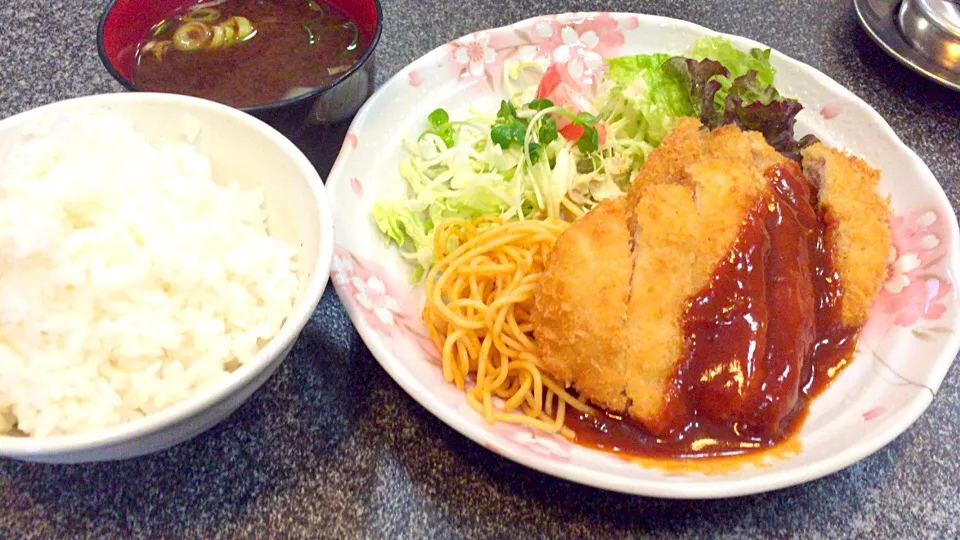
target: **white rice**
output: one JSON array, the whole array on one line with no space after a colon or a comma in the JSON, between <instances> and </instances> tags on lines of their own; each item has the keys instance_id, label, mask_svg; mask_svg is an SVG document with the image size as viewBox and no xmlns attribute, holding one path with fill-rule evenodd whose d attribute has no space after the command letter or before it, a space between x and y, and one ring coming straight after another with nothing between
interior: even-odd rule
<instances>
[{"instance_id":1,"label":"white rice","mask_svg":"<svg viewBox=\"0 0 960 540\"><path fill-rule=\"evenodd\" d=\"M290 314L298 288L294 247L267 236L262 190L246 191L214 183L210 161L188 142L154 146L135 130L132 121L101 108L73 110L32 128L0 165L0 432L41 436L86 432L149 415L217 383L252 357Z\"/></svg>"}]
</instances>

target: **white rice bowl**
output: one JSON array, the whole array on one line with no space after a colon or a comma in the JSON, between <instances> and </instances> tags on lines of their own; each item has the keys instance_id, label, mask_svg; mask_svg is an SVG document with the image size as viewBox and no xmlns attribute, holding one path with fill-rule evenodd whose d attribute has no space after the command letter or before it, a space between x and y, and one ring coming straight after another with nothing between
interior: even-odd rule
<instances>
[{"instance_id":1,"label":"white rice bowl","mask_svg":"<svg viewBox=\"0 0 960 540\"><path fill-rule=\"evenodd\" d=\"M329 248L303 242L330 233L323 193L302 204L304 190L322 191L319 178L304 156L272 129L240 112L210 102L179 96L131 94L82 98L72 107L50 106L16 128L13 143L2 128L18 117L0 122L0 440L82 442L94 449L96 436L109 433L113 442L132 439L138 430L122 431L131 425L156 431L164 421L182 420L184 433L162 434L156 444L134 450L133 455L165 447L202 431L230 412L273 372L319 301L329 273ZM138 132L144 113L120 114L100 104L119 99L126 107L142 100L163 102L160 108L199 107L197 116L183 113L176 123L165 117L156 122L178 126L178 136L157 136L156 125ZM238 178L239 184L221 173L265 172L233 155L224 166L214 164L206 154L240 153L247 139L263 148L264 167L293 157L290 168L306 178ZM249 133L233 135L235 149L215 135L237 124L248 124L281 148L268 148ZM50 461L81 461L129 456L129 449L115 448L101 456L55 457ZM0 441L0 453L31 459L37 448L22 447L8 453ZM231 402L204 418L189 418L220 400ZM292 216L271 231L279 205ZM216 120L212 131L205 120Z\"/></svg>"}]
</instances>

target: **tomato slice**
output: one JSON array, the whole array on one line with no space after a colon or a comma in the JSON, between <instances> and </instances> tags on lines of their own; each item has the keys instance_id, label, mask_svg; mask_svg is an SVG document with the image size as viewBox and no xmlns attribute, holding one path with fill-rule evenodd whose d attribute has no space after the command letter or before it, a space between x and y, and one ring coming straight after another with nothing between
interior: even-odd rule
<instances>
[{"instance_id":1,"label":"tomato slice","mask_svg":"<svg viewBox=\"0 0 960 540\"><path fill-rule=\"evenodd\" d=\"M562 81L562 76L556 64L551 64L544 73L538 86L536 93L536 98L546 98L554 93L561 83Z\"/></svg>"},{"instance_id":2,"label":"tomato slice","mask_svg":"<svg viewBox=\"0 0 960 540\"><path fill-rule=\"evenodd\" d=\"M542 99L549 99L557 106L562 107L572 112L578 113L588 109L590 101L574 79L560 69L557 64L551 64L544 73L537 88L536 97ZM560 115L553 115L558 127L558 133L569 141L576 141L584 134L584 127L572 124L567 117ZM597 125L599 144L603 145L607 132L603 126Z\"/></svg>"},{"instance_id":3,"label":"tomato slice","mask_svg":"<svg viewBox=\"0 0 960 540\"><path fill-rule=\"evenodd\" d=\"M563 127L558 129L558 133L562 136L569 141L575 141L579 139L583 134L584 130L583 126L578 125L570 123Z\"/></svg>"}]
</instances>

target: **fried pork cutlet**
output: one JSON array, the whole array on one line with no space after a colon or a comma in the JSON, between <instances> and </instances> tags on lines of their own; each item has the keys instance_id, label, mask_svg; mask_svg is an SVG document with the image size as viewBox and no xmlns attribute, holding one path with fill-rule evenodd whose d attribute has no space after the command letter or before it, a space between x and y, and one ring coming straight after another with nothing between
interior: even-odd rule
<instances>
[{"instance_id":1,"label":"fried pork cutlet","mask_svg":"<svg viewBox=\"0 0 960 540\"><path fill-rule=\"evenodd\" d=\"M819 186L819 203L827 228L827 237L832 253L834 266L843 288L841 303L843 324L850 326L859 326L866 322L871 305L887 277L887 264L891 243L891 232L889 228L890 211L888 203L877 191L880 173L860 159L818 143L801 151L804 176Z\"/></svg>"},{"instance_id":2,"label":"fried pork cutlet","mask_svg":"<svg viewBox=\"0 0 960 540\"><path fill-rule=\"evenodd\" d=\"M755 149L756 139L733 126L710 132L700 129L699 121L684 119L652 154L627 197L602 204L568 229L558 241L551 256L536 301L535 335L542 349L545 368L597 404L614 411L626 411L655 431L661 427L666 387L683 352L684 336L679 322L688 298L706 285L715 266L729 250L744 219L766 184L761 171L754 165L754 154L769 156ZM660 176L648 174L660 170Z\"/></svg>"},{"instance_id":3,"label":"fried pork cutlet","mask_svg":"<svg viewBox=\"0 0 960 540\"><path fill-rule=\"evenodd\" d=\"M627 195L629 200L628 207L633 209L638 202L643 187L652 184L666 184L689 183L689 175L688 166L703 157L713 157L731 160L740 160L747 163L751 161L762 170L779 163L783 163L786 159L768 144L759 132L743 132L733 125L721 127L707 134L697 118L681 118L677 122L676 126L653 153L643 167L635 171L631 176L631 189Z\"/></svg>"},{"instance_id":4,"label":"fried pork cutlet","mask_svg":"<svg viewBox=\"0 0 960 540\"><path fill-rule=\"evenodd\" d=\"M715 268L730 250L748 213L754 208L768 183L755 163L752 138L732 125L712 132L698 131L698 140L684 132L681 138L664 141L672 161L684 151L676 146L694 147L682 173L674 177L676 183L658 184L651 182L633 186L630 194L637 203L633 210L634 267L625 325L626 343L623 362L629 375L627 394L632 402L628 413L656 434L670 428L672 415L665 414L668 396L667 389L684 354L685 340L681 319L691 297L708 285ZM649 158L656 165L658 161L655 150Z\"/></svg>"},{"instance_id":5,"label":"fried pork cutlet","mask_svg":"<svg viewBox=\"0 0 960 540\"><path fill-rule=\"evenodd\" d=\"M705 153L705 134L699 121L695 118L682 118L677 121L675 128L665 137L660 146L653 151L645 164L631 175L631 188L627 195L629 208L635 208L644 187L649 185L684 183L688 177L686 167Z\"/></svg>"},{"instance_id":6,"label":"fried pork cutlet","mask_svg":"<svg viewBox=\"0 0 960 540\"><path fill-rule=\"evenodd\" d=\"M658 435L671 431L691 403L677 398L680 364L706 379L726 382L695 394L706 400L721 399L729 405L702 404L701 411L727 423L756 422L776 429L791 411L800 387L799 372L811 349L815 333L812 313L769 314L761 308L761 322L730 321L751 335L742 358L711 358L726 349L703 336L710 334L722 338L724 322L696 321L703 334L696 339L686 334L685 319L698 295L713 295L737 310L738 284L718 282L717 269L745 259L731 251L749 219L760 224L754 235L767 255L751 258L766 278L752 289L750 302L778 302L811 312L814 304L809 227L816 222L807 187L800 187L793 200L766 175L773 166L798 172L798 168L768 145L761 135L727 126L708 132L694 119L683 119L649 157L644 167L633 175L633 185L625 197L603 203L573 225L560 237L549 259L535 301L534 333L543 353L544 368L597 406L630 416ZM804 167L820 186L820 206L828 217L826 227L843 293L841 309L845 325L861 325L885 276L885 262L890 244L887 205L876 192L877 174L860 161L818 145L804 151ZM788 345L780 352L765 345L768 336ZM770 399L764 393L771 385L783 388L782 396ZM763 236L776 229L780 236L773 238Z\"/></svg>"},{"instance_id":7,"label":"fried pork cutlet","mask_svg":"<svg viewBox=\"0 0 960 540\"><path fill-rule=\"evenodd\" d=\"M566 385L572 385L595 402L613 410L626 410L627 404L624 390L628 373L617 362L620 356L623 319L632 269L625 197L603 202L565 231L558 239L548 259L535 301L534 317L536 338L541 349L544 368Z\"/></svg>"},{"instance_id":8,"label":"fried pork cutlet","mask_svg":"<svg viewBox=\"0 0 960 540\"><path fill-rule=\"evenodd\" d=\"M622 357L618 362L627 374L625 392L629 399L629 414L646 425L653 432L661 431L667 384L672 377L684 347L684 337L680 323L686 299L696 291L699 265L697 245L704 234L703 222L699 217L692 187L680 184L653 184L644 187L635 210L636 233L630 296L628 301L622 308L627 313L622 331L624 347L619 351Z\"/></svg>"}]
</instances>

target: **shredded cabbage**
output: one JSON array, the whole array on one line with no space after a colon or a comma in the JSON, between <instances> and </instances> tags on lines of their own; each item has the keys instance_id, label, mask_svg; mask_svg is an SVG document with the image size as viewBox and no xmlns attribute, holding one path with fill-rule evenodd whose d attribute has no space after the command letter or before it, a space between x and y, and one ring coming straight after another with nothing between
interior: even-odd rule
<instances>
[{"instance_id":1,"label":"shredded cabbage","mask_svg":"<svg viewBox=\"0 0 960 540\"><path fill-rule=\"evenodd\" d=\"M526 219L584 213L604 199L622 195L629 183L629 173L643 161L653 146L635 138L634 116L612 100L605 114L605 140L586 152L581 149L580 141L558 136L555 118L564 118L588 130L599 120L588 113L576 113L539 98L523 105L514 100L496 116L474 112L466 121L450 121L445 111L438 109L427 118L429 126L417 139L407 138L403 144L409 156L399 164L399 171L409 188L407 197L377 202L372 211L375 222L387 240L399 246L401 255L415 266L413 279L418 282L433 263L432 230L444 219L500 216L509 219ZM510 137L518 137L520 144L511 144ZM540 110L531 109L530 104L543 106Z\"/></svg>"}]
</instances>

